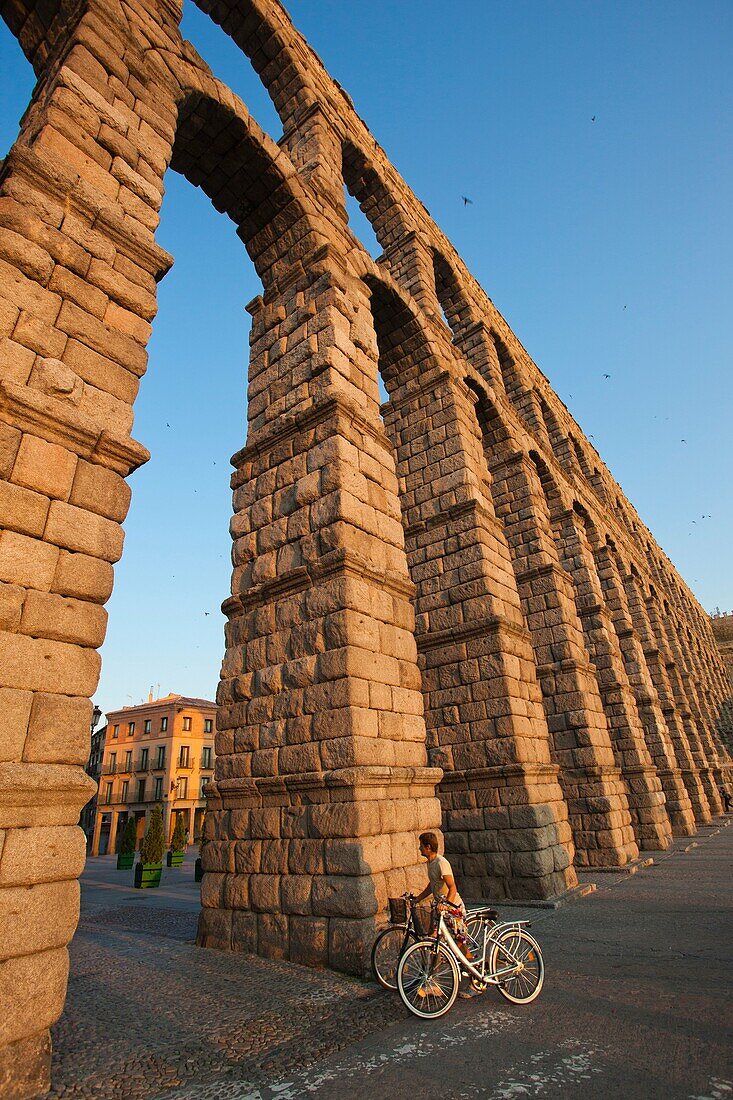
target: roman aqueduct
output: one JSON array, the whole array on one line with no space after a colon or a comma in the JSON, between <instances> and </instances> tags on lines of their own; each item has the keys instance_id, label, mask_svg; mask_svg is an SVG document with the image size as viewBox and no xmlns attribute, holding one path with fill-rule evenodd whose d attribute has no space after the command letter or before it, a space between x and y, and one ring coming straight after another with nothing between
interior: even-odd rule
<instances>
[{"instance_id":1,"label":"roman aqueduct","mask_svg":"<svg viewBox=\"0 0 733 1100\"><path fill-rule=\"evenodd\" d=\"M219 701L216 778L209 802L199 943L360 973L386 898L422 883L415 832L439 827L466 897L543 899L574 887L577 867L620 867L721 813L719 786L730 768L728 686L707 618L545 378L371 136L350 101L274 0L200 0L200 5L252 61L283 122L276 145L180 35L177 0L2 0L2 13L36 72L38 85L0 176L0 704L0 1094L31 1095L48 1079L49 1027L62 1011L85 845L77 821L92 784L83 771L109 595L130 495L124 478L150 456L129 432L156 305L156 285L173 261L155 242L166 169L176 169L230 218L262 281L262 295L253 301L246 446L233 458L233 572ZM375 263L348 229L344 184L368 217L384 252ZM380 412L379 375L390 397Z\"/></svg>"}]
</instances>

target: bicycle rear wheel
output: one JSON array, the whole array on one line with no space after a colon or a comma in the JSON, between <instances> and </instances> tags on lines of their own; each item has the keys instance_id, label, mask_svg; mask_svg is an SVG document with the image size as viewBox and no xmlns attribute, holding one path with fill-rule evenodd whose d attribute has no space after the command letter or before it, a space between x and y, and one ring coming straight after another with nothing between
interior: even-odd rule
<instances>
[{"instance_id":1,"label":"bicycle rear wheel","mask_svg":"<svg viewBox=\"0 0 733 1100\"><path fill-rule=\"evenodd\" d=\"M539 944L528 932L520 928L510 928L499 935L491 950L489 962L490 974L512 966L518 967L514 973L508 975L497 986L499 993L514 1004L528 1004L540 994L544 980L544 964Z\"/></svg>"},{"instance_id":2,"label":"bicycle rear wheel","mask_svg":"<svg viewBox=\"0 0 733 1100\"><path fill-rule=\"evenodd\" d=\"M460 978L458 967L452 954L441 944L436 944L434 940L421 940L408 947L400 961L397 972L397 984L402 1001L413 1014L425 1020L440 1017L452 1007L458 994Z\"/></svg>"},{"instance_id":3,"label":"bicycle rear wheel","mask_svg":"<svg viewBox=\"0 0 733 1100\"><path fill-rule=\"evenodd\" d=\"M475 961L479 960L483 954L485 934L493 927L495 921L481 914L474 916L469 912L466 917L466 925L468 937L467 949L472 953L467 957L471 958ZM490 940L488 946L490 950Z\"/></svg>"},{"instance_id":4,"label":"bicycle rear wheel","mask_svg":"<svg viewBox=\"0 0 733 1100\"><path fill-rule=\"evenodd\" d=\"M393 991L397 991L397 969L404 946L416 941L416 937L413 931L402 926L391 926L379 933L375 939L371 954L371 962L372 970L377 980L382 987Z\"/></svg>"}]
</instances>

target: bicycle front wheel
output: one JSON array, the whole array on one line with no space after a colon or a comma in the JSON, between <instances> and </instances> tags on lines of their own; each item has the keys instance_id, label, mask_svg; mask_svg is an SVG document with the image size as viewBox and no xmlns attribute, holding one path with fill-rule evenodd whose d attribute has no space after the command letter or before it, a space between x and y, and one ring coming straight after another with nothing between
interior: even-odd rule
<instances>
[{"instance_id":1,"label":"bicycle front wheel","mask_svg":"<svg viewBox=\"0 0 733 1100\"><path fill-rule=\"evenodd\" d=\"M375 939L371 954L371 962L372 970L378 982L383 988L393 991L397 991L397 970L403 949L417 939L412 929L407 929L403 926L391 926L379 933Z\"/></svg>"},{"instance_id":2,"label":"bicycle front wheel","mask_svg":"<svg viewBox=\"0 0 733 1100\"><path fill-rule=\"evenodd\" d=\"M514 971L501 980L497 987L501 995L511 1002L517 1004L528 1004L540 994L544 980L544 964L539 944L528 932L520 928L514 929L510 928L499 935L492 947L489 962L491 975L509 967L515 967Z\"/></svg>"},{"instance_id":3,"label":"bicycle front wheel","mask_svg":"<svg viewBox=\"0 0 733 1100\"><path fill-rule=\"evenodd\" d=\"M460 978L458 967L452 954L441 944L436 944L434 940L421 940L408 947L400 960L397 972L397 984L402 1001L413 1014L425 1020L440 1017L452 1007L458 994Z\"/></svg>"}]
</instances>

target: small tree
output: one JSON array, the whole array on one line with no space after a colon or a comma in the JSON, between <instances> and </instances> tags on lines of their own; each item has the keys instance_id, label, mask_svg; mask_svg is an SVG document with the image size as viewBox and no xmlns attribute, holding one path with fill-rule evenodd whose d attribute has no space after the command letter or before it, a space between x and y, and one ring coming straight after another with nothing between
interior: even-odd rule
<instances>
[{"instance_id":1,"label":"small tree","mask_svg":"<svg viewBox=\"0 0 733 1100\"><path fill-rule=\"evenodd\" d=\"M185 828L183 819L183 815L179 813L176 818L176 822L171 842L171 850L180 852L184 850L185 846Z\"/></svg>"},{"instance_id":2,"label":"small tree","mask_svg":"<svg viewBox=\"0 0 733 1100\"><path fill-rule=\"evenodd\" d=\"M140 850L142 864L156 864L162 861L165 848L165 840L162 813L162 807L158 804L152 810L148 828Z\"/></svg>"},{"instance_id":3,"label":"small tree","mask_svg":"<svg viewBox=\"0 0 733 1100\"><path fill-rule=\"evenodd\" d=\"M120 847L120 853L126 855L134 853L137 845L137 823L135 817L130 817L127 821L121 838Z\"/></svg>"}]
</instances>

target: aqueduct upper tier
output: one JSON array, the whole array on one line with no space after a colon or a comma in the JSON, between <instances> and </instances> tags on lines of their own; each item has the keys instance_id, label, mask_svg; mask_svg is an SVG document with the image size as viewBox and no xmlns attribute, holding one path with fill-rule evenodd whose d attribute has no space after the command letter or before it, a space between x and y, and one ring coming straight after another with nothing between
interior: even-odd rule
<instances>
[{"instance_id":1,"label":"aqueduct upper tier","mask_svg":"<svg viewBox=\"0 0 733 1100\"><path fill-rule=\"evenodd\" d=\"M247 438L233 461L232 580L220 687L216 779L210 791L199 943L361 973L386 898L422 883L414 835L439 828L466 897L546 899L573 887L576 867L618 867L720 813L719 787L729 768L728 685L707 617L649 533L570 414L276 0L202 0L201 5L253 62L283 122L276 145L180 35L176 0L1 0L0 9L38 75L37 87L0 175L0 705L0 1093L28 1097L47 1082L50 1026L62 1011L84 849L78 813L92 792L83 770L108 599L130 496L125 477L150 456L129 434L160 281L172 260L155 242L166 169L179 171L233 221L263 283L252 313ZM374 263L348 228L343 186L357 199L384 250ZM390 399L380 410L379 375Z\"/></svg>"}]
</instances>

